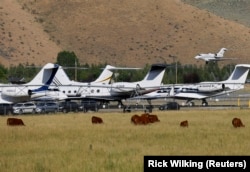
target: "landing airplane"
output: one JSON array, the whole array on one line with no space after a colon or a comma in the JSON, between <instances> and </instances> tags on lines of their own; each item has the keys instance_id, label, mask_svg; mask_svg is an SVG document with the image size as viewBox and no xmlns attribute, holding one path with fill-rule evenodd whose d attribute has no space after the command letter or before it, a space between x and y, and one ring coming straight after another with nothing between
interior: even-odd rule
<instances>
[{"instance_id":1,"label":"landing airplane","mask_svg":"<svg viewBox=\"0 0 250 172\"><path fill-rule=\"evenodd\" d=\"M53 80L54 77L60 65L49 63L44 66L36 76L29 82L25 84L1 84L0 87L0 104L11 104L19 102L28 101L44 96L54 96L54 95L57 91L49 89L49 86Z\"/></svg>"},{"instance_id":2,"label":"landing airplane","mask_svg":"<svg viewBox=\"0 0 250 172\"><path fill-rule=\"evenodd\" d=\"M223 57L225 52L225 51L229 50L226 48L221 48L219 52L215 54L211 53L205 54L204 53L196 55L198 56L193 57L198 60L203 60L207 63L205 64L208 64L208 62L213 61L213 62L218 61L227 60L231 60L234 58L225 58Z\"/></svg>"},{"instance_id":3,"label":"landing airplane","mask_svg":"<svg viewBox=\"0 0 250 172\"><path fill-rule=\"evenodd\" d=\"M250 66L250 64L239 64L237 65L236 65L234 70L231 75L228 79L224 81L214 82L202 82L195 84L185 84L163 85L160 90L141 96L135 97L136 100L136 98L141 99L145 99L149 101L155 99L159 99L172 98L176 99L185 100L187 101L186 104L192 107L195 103L191 101L196 99L198 100L202 100L202 104L203 106L207 106L208 104L206 100L207 98L214 97L227 94L243 89L249 72Z\"/></svg>"},{"instance_id":4,"label":"landing airplane","mask_svg":"<svg viewBox=\"0 0 250 172\"><path fill-rule=\"evenodd\" d=\"M166 65L162 64L156 64L152 65L150 70L147 74L143 80L136 82L122 82L108 83L102 81L108 81L109 77L111 80L111 76L102 74L107 77L101 77L102 75L95 81L90 83L85 83L69 81L67 75L62 73L56 76L54 80L54 84L59 88L59 90L68 96L68 99L87 99L96 100L106 104L110 101L117 101L122 104L121 100L131 97L131 96L145 94L154 91L159 88L163 78L166 69ZM109 66L109 70L124 69L122 68ZM59 71L60 73L60 68Z\"/></svg>"}]
</instances>

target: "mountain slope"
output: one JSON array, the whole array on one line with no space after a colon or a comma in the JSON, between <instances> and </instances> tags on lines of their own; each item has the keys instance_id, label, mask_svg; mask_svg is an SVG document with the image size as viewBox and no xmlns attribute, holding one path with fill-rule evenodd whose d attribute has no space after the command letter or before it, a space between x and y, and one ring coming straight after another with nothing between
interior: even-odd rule
<instances>
[{"instance_id":1,"label":"mountain slope","mask_svg":"<svg viewBox=\"0 0 250 172\"><path fill-rule=\"evenodd\" d=\"M248 0L204 0L200 1L194 0L181 0L184 2L192 5L198 7L198 8L207 10L217 15L225 18L242 24L248 26L246 27L250 27L250 1Z\"/></svg>"},{"instance_id":2,"label":"mountain slope","mask_svg":"<svg viewBox=\"0 0 250 172\"><path fill-rule=\"evenodd\" d=\"M204 64L203 60L197 62L194 58L195 54L209 52L216 53L220 48L225 47L229 49L225 54L226 57L236 57L240 59L234 63L247 63L250 50L248 48L250 37L250 29L242 24L219 17L205 10L186 4L179 0L154 0L150 1L138 0L137 1L131 0L124 1L120 0L108 0L86 1L77 0L59 1L53 1L45 0L41 1L27 0L18 0L22 12L30 15L32 19L25 28L36 26L44 32L33 31L37 42L24 44L21 45L26 45L24 55L19 57L22 62L24 58L30 59L41 58L39 54L43 54L42 50L28 47L40 41L44 40L43 46L48 45L46 53L52 52L46 60L44 56L43 62L51 62L55 57L56 52L61 50L74 51L80 60L81 64L91 64L106 63L119 66L135 66L142 67L146 64L167 62L165 63L172 63L174 57L183 64ZM27 51L34 51L38 56L27 57ZM16 63L20 62L15 57L11 57L11 62ZM219 64L231 63L235 61L224 61ZM27 22L27 18L17 20ZM8 8L5 5L1 10Z\"/></svg>"},{"instance_id":3,"label":"mountain slope","mask_svg":"<svg viewBox=\"0 0 250 172\"><path fill-rule=\"evenodd\" d=\"M43 65L48 62L52 60L54 63L58 52L62 49L54 43L54 42L50 40L49 35L45 32L43 28L40 24L36 22L33 15L23 10L20 5L14 0L1 0L0 9L0 28L1 32L0 37L0 60L1 64L8 66L13 64L14 65L21 63L33 63L39 65Z\"/></svg>"}]
</instances>

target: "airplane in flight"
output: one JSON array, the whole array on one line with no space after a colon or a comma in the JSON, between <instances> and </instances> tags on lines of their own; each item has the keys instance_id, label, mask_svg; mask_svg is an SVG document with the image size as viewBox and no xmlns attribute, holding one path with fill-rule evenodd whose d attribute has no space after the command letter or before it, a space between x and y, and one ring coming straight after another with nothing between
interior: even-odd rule
<instances>
[{"instance_id":1,"label":"airplane in flight","mask_svg":"<svg viewBox=\"0 0 250 172\"><path fill-rule=\"evenodd\" d=\"M225 60L233 60L233 58L224 58L224 55L225 51L229 50L226 48L221 48L219 52L214 54L215 53L210 53L204 54L206 53L198 54L197 56L193 57L198 60L203 60L207 63L206 64L208 64L208 62L212 61L213 62Z\"/></svg>"},{"instance_id":2,"label":"airplane in flight","mask_svg":"<svg viewBox=\"0 0 250 172\"><path fill-rule=\"evenodd\" d=\"M58 97L58 91L50 89L49 90L49 85L51 84L56 73L60 65L49 63L44 66L34 78L30 82L23 84L0 84L0 104L13 104L18 102L29 101L30 101L37 98L45 96L55 96L56 93ZM60 95L60 98L63 98L63 96L64 95ZM67 97L65 96L64 96L65 99Z\"/></svg>"},{"instance_id":3,"label":"airplane in flight","mask_svg":"<svg viewBox=\"0 0 250 172\"><path fill-rule=\"evenodd\" d=\"M160 89L145 95L136 97L134 98L141 99L145 99L149 101L155 99L162 99L171 98L175 99L186 100L186 105L193 106L194 106L194 102L191 101L194 100L201 100L203 106L208 106L208 102L205 100L208 98L224 95L243 89L249 72L250 66L250 64L238 64L237 66L236 64L234 71L233 71L228 79L224 81L214 82L202 82L194 84L173 84L163 85Z\"/></svg>"},{"instance_id":4,"label":"airplane in flight","mask_svg":"<svg viewBox=\"0 0 250 172\"><path fill-rule=\"evenodd\" d=\"M110 66L106 66L105 70L110 70L105 72L100 75L95 81L88 83L84 83L80 82L70 81L68 77L64 71L60 67L55 77L52 85L56 86L60 91L68 96L68 99L85 99L95 100L101 102L101 104L105 105L109 103L109 101L119 101L118 105L122 105L122 100L128 98L132 96L144 94L154 91L159 88L163 78L165 72L166 66L165 64L154 64L143 80L135 82L117 82L111 83L107 82L110 81L112 72L109 71L120 69L141 69L139 68L126 68Z\"/></svg>"}]
</instances>

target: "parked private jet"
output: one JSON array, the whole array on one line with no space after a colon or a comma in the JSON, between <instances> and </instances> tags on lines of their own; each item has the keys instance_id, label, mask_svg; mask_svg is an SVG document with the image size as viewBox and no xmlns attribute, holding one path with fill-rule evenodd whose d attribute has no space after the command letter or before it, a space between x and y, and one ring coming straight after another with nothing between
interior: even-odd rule
<instances>
[{"instance_id":1,"label":"parked private jet","mask_svg":"<svg viewBox=\"0 0 250 172\"><path fill-rule=\"evenodd\" d=\"M58 87L60 91L68 96L68 99L87 99L96 100L106 104L110 101L117 101L122 104L121 100L128 98L132 96L145 94L154 91L159 88L163 78L165 72L166 64L156 64L152 65L150 70L147 74L143 80L136 82L123 82L107 83L108 80L111 79L111 75L103 74L95 81L90 83L86 83L70 81L66 73L59 69L59 74L56 74L54 81L54 85ZM108 70L124 69L119 67L107 66ZM138 67L134 69L139 69Z\"/></svg>"},{"instance_id":2,"label":"parked private jet","mask_svg":"<svg viewBox=\"0 0 250 172\"><path fill-rule=\"evenodd\" d=\"M59 91L51 90L50 91L49 86L53 80L54 77L60 65L49 63L44 66L36 76L29 82L25 84L1 84L0 87L0 104L11 104L19 102L28 101L41 97L46 96L54 96L54 94Z\"/></svg>"},{"instance_id":3,"label":"parked private jet","mask_svg":"<svg viewBox=\"0 0 250 172\"><path fill-rule=\"evenodd\" d=\"M229 50L226 48L221 48L219 52L214 54L215 53L210 53L204 54L204 53L196 55L198 56L193 57L198 60L203 60L207 63L205 64L208 64L208 62L213 61L213 62L218 61L227 60L231 60L234 58L224 58L224 55L225 51Z\"/></svg>"},{"instance_id":4,"label":"parked private jet","mask_svg":"<svg viewBox=\"0 0 250 172\"><path fill-rule=\"evenodd\" d=\"M59 67L51 84L50 85L49 90L51 90L49 95L42 96L37 98L35 98L31 99L37 101L41 101L46 100L44 101L53 100L69 100L73 98L71 97L80 97L74 93L76 92L72 92L70 91L79 89L79 86L87 86L89 83L78 82L73 80L70 80L66 73L64 69L66 68L67 69L72 67L67 67L59 66ZM103 71L95 81L94 81L90 83L95 83L98 85L107 84L111 82L111 79L113 74L112 70L115 69L120 69L107 64ZM64 91L59 91L59 87L63 87L62 86L70 87L71 89L68 90L68 92Z\"/></svg>"},{"instance_id":5,"label":"parked private jet","mask_svg":"<svg viewBox=\"0 0 250 172\"><path fill-rule=\"evenodd\" d=\"M190 106L192 106L195 104L191 101L195 99L200 100L202 100L202 104L203 106L207 106L208 104L206 100L207 98L219 96L221 95L225 95L239 90L244 88L244 85L249 72L250 66L250 64L239 64L237 65L236 65L234 70L228 79L224 81L214 82L202 82L195 84L185 84L163 85L160 90L155 91L151 93L136 97L135 98L145 99L149 101L153 99L160 99L171 98L184 100L188 101L185 103Z\"/></svg>"}]
</instances>

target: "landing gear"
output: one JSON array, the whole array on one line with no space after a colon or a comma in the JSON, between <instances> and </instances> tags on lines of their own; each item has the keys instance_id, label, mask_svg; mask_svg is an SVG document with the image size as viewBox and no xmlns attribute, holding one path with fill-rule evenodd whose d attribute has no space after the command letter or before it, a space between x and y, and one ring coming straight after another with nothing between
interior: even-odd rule
<instances>
[{"instance_id":1,"label":"landing gear","mask_svg":"<svg viewBox=\"0 0 250 172\"><path fill-rule=\"evenodd\" d=\"M204 99L202 101L202 106L208 106L208 102Z\"/></svg>"},{"instance_id":2,"label":"landing gear","mask_svg":"<svg viewBox=\"0 0 250 172\"><path fill-rule=\"evenodd\" d=\"M191 107L195 106L195 103L190 101L187 101L186 104L187 106Z\"/></svg>"},{"instance_id":3,"label":"landing gear","mask_svg":"<svg viewBox=\"0 0 250 172\"><path fill-rule=\"evenodd\" d=\"M124 107L125 106L121 103L123 102L119 102L117 106L120 110L123 106Z\"/></svg>"},{"instance_id":4,"label":"landing gear","mask_svg":"<svg viewBox=\"0 0 250 172\"><path fill-rule=\"evenodd\" d=\"M106 109L109 108L109 102L107 101L102 101L104 102L100 102L100 106L102 109Z\"/></svg>"},{"instance_id":5,"label":"landing gear","mask_svg":"<svg viewBox=\"0 0 250 172\"><path fill-rule=\"evenodd\" d=\"M107 103L103 103L102 102L101 107L104 109L108 108L108 104Z\"/></svg>"}]
</instances>

